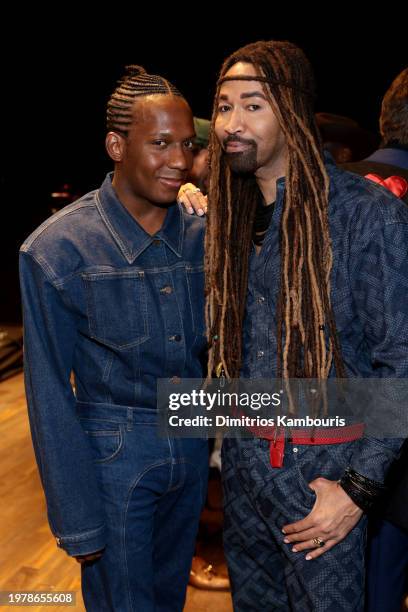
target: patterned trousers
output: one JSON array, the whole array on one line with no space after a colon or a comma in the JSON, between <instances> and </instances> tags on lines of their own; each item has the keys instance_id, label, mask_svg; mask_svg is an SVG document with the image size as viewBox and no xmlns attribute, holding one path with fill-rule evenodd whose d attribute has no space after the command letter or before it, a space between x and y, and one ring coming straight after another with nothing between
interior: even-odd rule
<instances>
[{"instance_id":1,"label":"patterned trousers","mask_svg":"<svg viewBox=\"0 0 408 612\"><path fill-rule=\"evenodd\" d=\"M284 466L280 468L271 467L269 455L269 442L260 438L247 439L225 438L222 451L223 483L225 509L224 544L230 575L235 612L341 612L361 612L364 608L364 560L366 537L366 520L364 516L346 538L317 559L305 561L306 551L293 553L290 545L283 543L282 526L302 519L311 511L315 501L315 494L307 483L320 476L337 481L348 464L352 453L354 442L329 445L295 447L287 442L285 446Z\"/></svg>"}]
</instances>

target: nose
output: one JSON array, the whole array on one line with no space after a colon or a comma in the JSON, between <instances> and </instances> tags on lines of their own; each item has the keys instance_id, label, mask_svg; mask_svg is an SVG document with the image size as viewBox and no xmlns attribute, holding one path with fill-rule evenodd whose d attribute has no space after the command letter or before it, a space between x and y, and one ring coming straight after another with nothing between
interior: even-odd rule
<instances>
[{"instance_id":1,"label":"nose","mask_svg":"<svg viewBox=\"0 0 408 612\"><path fill-rule=\"evenodd\" d=\"M192 165L192 153L188 150L182 145L178 145L171 148L169 152L168 165L171 168L180 170L185 171L190 169Z\"/></svg>"},{"instance_id":2,"label":"nose","mask_svg":"<svg viewBox=\"0 0 408 612\"><path fill-rule=\"evenodd\" d=\"M233 109L228 115L225 122L224 127L226 134L234 134L242 132L244 129L241 112L237 109Z\"/></svg>"}]
</instances>

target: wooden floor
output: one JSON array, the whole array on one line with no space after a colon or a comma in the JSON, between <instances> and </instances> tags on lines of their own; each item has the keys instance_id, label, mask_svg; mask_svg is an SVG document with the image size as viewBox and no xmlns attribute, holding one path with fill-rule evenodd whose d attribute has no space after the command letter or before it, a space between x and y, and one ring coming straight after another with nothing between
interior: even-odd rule
<instances>
[{"instance_id":1,"label":"wooden floor","mask_svg":"<svg viewBox=\"0 0 408 612\"><path fill-rule=\"evenodd\" d=\"M85 611L81 595L79 564L56 546L47 524L44 498L34 458L29 430L23 382L23 378L21 374L0 383L0 582L0 591L76 591L77 605L65 609ZM232 607L229 593L219 593L199 590L189 587L185 612L232 612ZM30 610L53 610L55 606L29 606ZM1 607L0 609L16 609L16 607Z\"/></svg>"}]
</instances>

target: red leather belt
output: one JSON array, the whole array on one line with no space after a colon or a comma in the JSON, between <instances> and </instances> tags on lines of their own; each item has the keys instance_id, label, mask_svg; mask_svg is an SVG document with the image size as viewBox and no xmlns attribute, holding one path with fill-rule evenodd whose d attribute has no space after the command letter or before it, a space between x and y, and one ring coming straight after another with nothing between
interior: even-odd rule
<instances>
[{"instance_id":1,"label":"red leather belt","mask_svg":"<svg viewBox=\"0 0 408 612\"><path fill-rule=\"evenodd\" d=\"M361 423L337 428L314 429L312 428L306 429L290 428L290 434L289 439L293 444L306 445L317 445L336 444L353 441L362 437L364 430L364 424ZM282 467L283 463L285 443L285 428L281 427L268 427L264 428L248 427L249 430L257 437L269 440L270 444L270 460L272 467Z\"/></svg>"}]
</instances>

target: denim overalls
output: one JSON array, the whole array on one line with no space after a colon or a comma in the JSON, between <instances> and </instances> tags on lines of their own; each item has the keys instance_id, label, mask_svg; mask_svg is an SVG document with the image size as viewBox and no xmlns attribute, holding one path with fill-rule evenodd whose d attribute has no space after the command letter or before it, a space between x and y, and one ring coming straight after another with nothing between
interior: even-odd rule
<instances>
[{"instance_id":1,"label":"denim overalls","mask_svg":"<svg viewBox=\"0 0 408 612\"><path fill-rule=\"evenodd\" d=\"M206 345L204 330L203 243L205 224L202 219L185 214L177 204L170 206L163 227L153 237L146 233L116 198L109 174L102 186L48 219L21 245L20 268L24 318L25 380L33 444L46 497L50 527L58 543L69 555L82 555L105 548L102 559L82 566L82 588L87 611L182 611L200 512L205 499L208 464L207 440L159 438L156 431L156 378L170 378L176 389L180 377L199 378L202 374L201 358ZM73 370L75 382L74 392L69 380Z\"/></svg>"}]
</instances>

